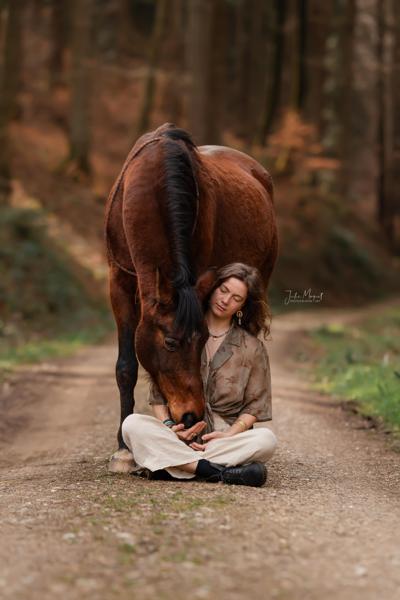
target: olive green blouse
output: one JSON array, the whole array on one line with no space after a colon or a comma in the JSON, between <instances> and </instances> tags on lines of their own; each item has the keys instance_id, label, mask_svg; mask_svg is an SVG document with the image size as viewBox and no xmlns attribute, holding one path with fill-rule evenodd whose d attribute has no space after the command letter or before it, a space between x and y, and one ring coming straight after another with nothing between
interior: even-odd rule
<instances>
[{"instance_id":1,"label":"olive green blouse","mask_svg":"<svg viewBox=\"0 0 400 600\"><path fill-rule=\"evenodd\" d=\"M263 342L234 323L232 328L216 351L209 365L204 347L201 358L201 371L206 401L206 419L208 423L207 432L213 429L212 413L216 413L230 425L242 414L249 414L255 416L258 422L272 420L271 381L269 358ZM148 400L150 404L167 404L155 385L151 383Z\"/></svg>"}]
</instances>

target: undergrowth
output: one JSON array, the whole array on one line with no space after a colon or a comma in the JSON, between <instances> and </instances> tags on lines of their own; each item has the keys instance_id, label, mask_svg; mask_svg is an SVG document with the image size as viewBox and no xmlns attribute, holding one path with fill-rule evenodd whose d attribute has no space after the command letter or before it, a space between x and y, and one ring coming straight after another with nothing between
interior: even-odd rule
<instances>
[{"instance_id":1,"label":"undergrowth","mask_svg":"<svg viewBox=\"0 0 400 600\"><path fill-rule=\"evenodd\" d=\"M362 325L347 327L339 325L326 325L310 334L323 353L316 370L317 388L323 391L335 394L345 399L355 401L361 413L374 418L390 427L396 433L400 433L400 307L365 321Z\"/></svg>"},{"instance_id":2,"label":"undergrowth","mask_svg":"<svg viewBox=\"0 0 400 600\"><path fill-rule=\"evenodd\" d=\"M38 361L48 357L64 355L70 353L83 344L98 341L111 329L111 316L104 299L95 292L97 285L91 274L83 271L82 267L73 263L70 257L49 239L40 210L7 208L2 209L0 216L0 261L2 268L0 283L0 366L4 367L20 362Z\"/></svg>"}]
</instances>

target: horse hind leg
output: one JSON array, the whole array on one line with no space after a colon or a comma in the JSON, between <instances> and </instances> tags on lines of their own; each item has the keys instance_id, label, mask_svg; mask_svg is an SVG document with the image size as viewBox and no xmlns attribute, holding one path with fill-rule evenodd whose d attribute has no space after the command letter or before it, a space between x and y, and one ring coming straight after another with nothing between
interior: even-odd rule
<instances>
[{"instance_id":1,"label":"horse hind leg","mask_svg":"<svg viewBox=\"0 0 400 600\"><path fill-rule=\"evenodd\" d=\"M132 454L123 440L121 430L123 421L128 415L133 413L134 405L134 390L138 375L138 363L134 347L134 338L139 316L139 307L135 300L137 288L136 278L112 266L110 273L110 288L111 302L118 330L118 358L116 364L116 378L120 396L120 422L117 436L119 449L111 456L109 463L109 471L116 473L129 473L134 469L135 465Z\"/></svg>"}]
</instances>

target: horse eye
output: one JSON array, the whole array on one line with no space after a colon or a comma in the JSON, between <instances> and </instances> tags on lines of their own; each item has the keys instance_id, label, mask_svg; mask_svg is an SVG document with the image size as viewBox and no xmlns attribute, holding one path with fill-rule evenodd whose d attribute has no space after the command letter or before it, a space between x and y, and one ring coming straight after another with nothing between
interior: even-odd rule
<instances>
[{"instance_id":1,"label":"horse eye","mask_svg":"<svg viewBox=\"0 0 400 600\"><path fill-rule=\"evenodd\" d=\"M169 337L165 337L164 342L164 346L167 350L172 352L177 350L179 347L179 341L174 338Z\"/></svg>"}]
</instances>

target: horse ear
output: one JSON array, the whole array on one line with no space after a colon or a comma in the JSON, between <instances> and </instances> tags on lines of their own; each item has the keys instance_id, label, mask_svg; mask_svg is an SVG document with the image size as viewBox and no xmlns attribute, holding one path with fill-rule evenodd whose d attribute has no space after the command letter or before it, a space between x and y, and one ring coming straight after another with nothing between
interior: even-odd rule
<instances>
[{"instance_id":1,"label":"horse ear","mask_svg":"<svg viewBox=\"0 0 400 600\"><path fill-rule=\"evenodd\" d=\"M195 288L198 296L201 302L205 301L204 300L211 291L216 283L217 277L217 267L211 267L206 271L199 276L196 282Z\"/></svg>"}]
</instances>

